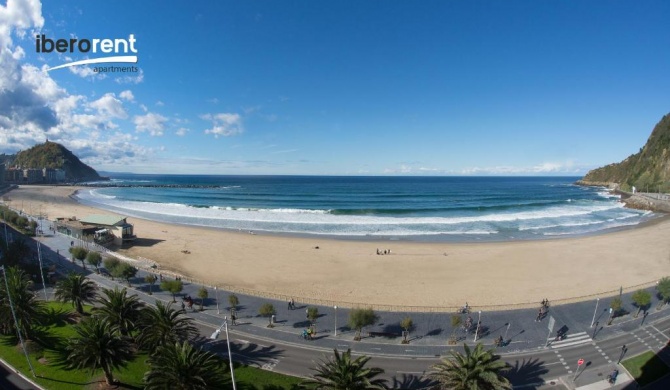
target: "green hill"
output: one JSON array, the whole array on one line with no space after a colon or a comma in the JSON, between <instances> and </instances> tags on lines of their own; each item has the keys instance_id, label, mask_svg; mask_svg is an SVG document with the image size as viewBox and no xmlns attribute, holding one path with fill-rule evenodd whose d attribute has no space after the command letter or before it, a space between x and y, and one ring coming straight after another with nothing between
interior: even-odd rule
<instances>
[{"instance_id":1,"label":"green hill","mask_svg":"<svg viewBox=\"0 0 670 390\"><path fill-rule=\"evenodd\" d=\"M634 185L638 191L653 192L670 192L670 114L666 114L654 128L646 144L637 153L630 156L623 161L592 170L580 181L584 185L617 183L621 189L628 191Z\"/></svg>"},{"instance_id":2,"label":"green hill","mask_svg":"<svg viewBox=\"0 0 670 390\"><path fill-rule=\"evenodd\" d=\"M77 181L98 180L102 178L93 168L80 161L78 157L62 145L57 143L47 141L45 143L36 145L29 149L19 152L13 160L12 166L16 166L24 169L29 168L46 168L61 169L65 170L66 181Z\"/></svg>"}]
</instances>

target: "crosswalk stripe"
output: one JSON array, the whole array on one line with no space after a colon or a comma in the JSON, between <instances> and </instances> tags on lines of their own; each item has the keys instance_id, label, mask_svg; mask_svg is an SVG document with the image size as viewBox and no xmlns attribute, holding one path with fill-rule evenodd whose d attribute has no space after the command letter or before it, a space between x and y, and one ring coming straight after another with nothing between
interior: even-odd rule
<instances>
[{"instance_id":1,"label":"crosswalk stripe","mask_svg":"<svg viewBox=\"0 0 670 390\"><path fill-rule=\"evenodd\" d=\"M592 340L590 336L585 332L578 332L580 333L569 334L565 336L565 338L559 341L553 341L556 338L548 338L548 341L552 341L550 344L550 347L554 349L559 348L572 346L591 342Z\"/></svg>"}]
</instances>

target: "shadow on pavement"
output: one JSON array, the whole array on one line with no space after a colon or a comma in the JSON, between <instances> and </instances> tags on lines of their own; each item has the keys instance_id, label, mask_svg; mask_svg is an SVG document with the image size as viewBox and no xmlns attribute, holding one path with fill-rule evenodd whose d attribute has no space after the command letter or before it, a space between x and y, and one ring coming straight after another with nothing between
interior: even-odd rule
<instances>
[{"instance_id":1,"label":"shadow on pavement","mask_svg":"<svg viewBox=\"0 0 670 390\"><path fill-rule=\"evenodd\" d=\"M548 369L544 367L544 362L538 359L528 360L516 361L516 362L505 375L513 385L519 385L524 384L528 390L536 388L526 384L538 383L538 387L543 381L542 376L548 373Z\"/></svg>"}]
</instances>

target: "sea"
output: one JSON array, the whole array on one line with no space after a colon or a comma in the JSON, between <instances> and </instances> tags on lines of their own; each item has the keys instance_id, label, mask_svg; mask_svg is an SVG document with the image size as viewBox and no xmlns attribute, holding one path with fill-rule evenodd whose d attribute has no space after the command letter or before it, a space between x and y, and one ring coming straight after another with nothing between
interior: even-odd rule
<instances>
[{"instance_id":1,"label":"sea","mask_svg":"<svg viewBox=\"0 0 670 390\"><path fill-rule=\"evenodd\" d=\"M256 233L310 236L326 236L353 239L431 241L504 241L542 239L596 234L632 227L658 216L654 213L625 208L618 196L610 193L606 188L578 186L574 184L580 177L433 177L279 176L170 175L109 174L111 180L95 183L96 188L86 188L75 194L78 202L128 216L175 224L194 225Z\"/></svg>"}]
</instances>

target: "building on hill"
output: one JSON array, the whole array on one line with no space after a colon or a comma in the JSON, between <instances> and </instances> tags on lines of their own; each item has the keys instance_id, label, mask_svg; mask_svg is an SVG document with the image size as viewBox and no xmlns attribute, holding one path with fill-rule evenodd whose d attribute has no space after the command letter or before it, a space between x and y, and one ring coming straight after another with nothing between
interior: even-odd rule
<instances>
[{"instance_id":1,"label":"building on hill","mask_svg":"<svg viewBox=\"0 0 670 390\"><path fill-rule=\"evenodd\" d=\"M4 164L0 164L0 187L4 186L5 182L5 166Z\"/></svg>"},{"instance_id":2,"label":"building on hill","mask_svg":"<svg viewBox=\"0 0 670 390\"><path fill-rule=\"evenodd\" d=\"M55 223L57 231L73 237L83 239L90 238L97 243L103 245L113 242L114 244L119 246L130 243L136 239L134 232L134 226L127 222L127 217L116 215L106 215L94 214L78 219L74 217L70 218L57 218Z\"/></svg>"},{"instance_id":3,"label":"building on hill","mask_svg":"<svg viewBox=\"0 0 670 390\"><path fill-rule=\"evenodd\" d=\"M24 183L31 184L52 183L52 184L65 182L66 177L64 169L57 169L45 168L39 169L35 168L25 169L11 167L0 172L3 180L7 183L19 184Z\"/></svg>"}]
</instances>

